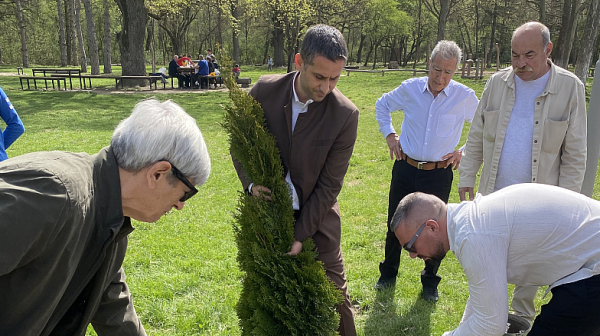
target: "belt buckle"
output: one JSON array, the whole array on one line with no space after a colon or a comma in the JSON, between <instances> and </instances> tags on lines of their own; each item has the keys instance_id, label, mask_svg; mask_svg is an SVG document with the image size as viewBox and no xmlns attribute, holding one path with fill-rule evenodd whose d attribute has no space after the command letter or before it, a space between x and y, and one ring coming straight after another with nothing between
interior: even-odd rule
<instances>
[{"instance_id":1,"label":"belt buckle","mask_svg":"<svg viewBox=\"0 0 600 336\"><path fill-rule=\"evenodd\" d=\"M428 162L418 162L417 165L417 169L421 170L423 169L423 165L427 163Z\"/></svg>"}]
</instances>

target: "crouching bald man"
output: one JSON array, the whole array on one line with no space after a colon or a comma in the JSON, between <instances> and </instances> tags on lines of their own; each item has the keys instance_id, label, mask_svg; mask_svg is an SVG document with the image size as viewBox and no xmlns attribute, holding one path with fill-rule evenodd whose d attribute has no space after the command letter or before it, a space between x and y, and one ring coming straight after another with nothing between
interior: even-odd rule
<instances>
[{"instance_id":1,"label":"crouching bald man","mask_svg":"<svg viewBox=\"0 0 600 336\"><path fill-rule=\"evenodd\" d=\"M447 205L436 196L420 193L410 194L400 202L392 220L392 224L399 242L412 258L431 259L441 259L451 250L463 268L469 283L469 295L461 323L456 329L443 336L473 335L484 336L501 336L505 334L508 315L507 283L523 286L548 286L548 291L552 291L552 298L541 310L527 336L591 336L600 335L600 233L600 202L566 189L548 185L527 183L509 186L486 196L477 195L473 201Z\"/></svg>"},{"instance_id":2,"label":"crouching bald man","mask_svg":"<svg viewBox=\"0 0 600 336\"><path fill-rule=\"evenodd\" d=\"M130 218L146 222L154 222L171 209L181 210L187 200L197 192L195 186L204 184L210 172L210 161L204 140L195 120L173 101L144 100L135 106L131 116L121 122L115 130L110 145L94 155L56 151L27 154L4 161L0 165L0 335L85 335L88 324L92 324L98 335L147 335L134 309L122 266L127 247L127 237L133 230Z\"/></svg>"}]
</instances>

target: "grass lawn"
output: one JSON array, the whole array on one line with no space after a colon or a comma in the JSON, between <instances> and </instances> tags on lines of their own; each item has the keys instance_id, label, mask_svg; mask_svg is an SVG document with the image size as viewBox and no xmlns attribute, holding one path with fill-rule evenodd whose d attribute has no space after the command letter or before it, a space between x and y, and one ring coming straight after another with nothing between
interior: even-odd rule
<instances>
[{"instance_id":1,"label":"grass lawn","mask_svg":"<svg viewBox=\"0 0 600 336\"><path fill-rule=\"evenodd\" d=\"M196 119L204 135L212 161L212 172L208 181L181 211L172 211L155 223L135 222L124 267L137 311L149 335L240 335L235 307L241 288L241 275L236 262L237 249L233 240L232 218L240 185L228 153L227 136L219 124L223 114L222 105L229 103L227 93L214 91L202 93L170 90L153 94L143 92L113 93L20 91L18 77L0 77L0 85L10 98L25 124L26 132L8 151L9 157L35 151L54 150L95 153L108 144L115 126L130 113L135 103L153 95L159 100L173 99ZM403 254L396 289L378 293L373 287L379 275L378 264L383 258L388 192L392 166L385 141L379 132L374 109L375 101L384 93L393 89L411 74L389 72L384 76L372 73L353 73L340 78L338 88L357 105L361 112L356 146L339 200L342 214L342 240L348 285L356 310L356 324L360 335L439 335L456 327L460 321L468 293L466 279L459 264L450 252L441 266L440 300L436 305L419 299L421 287L419 273L423 267L423 261L412 260ZM268 73L265 67L242 67L242 77L251 77L254 84L261 75ZM481 95L486 80L460 80ZM400 129L402 112L393 115L396 129ZM450 202L459 202L456 186L451 193ZM535 303L537 308L551 296L541 299L541 290ZM0 72L16 72L14 67L0 66ZM465 125L461 145L466 139L469 125ZM275 69L271 73L283 73L285 69ZM96 335L90 327L89 335ZM459 178L455 172L455 185Z\"/></svg>"}]
</instances>

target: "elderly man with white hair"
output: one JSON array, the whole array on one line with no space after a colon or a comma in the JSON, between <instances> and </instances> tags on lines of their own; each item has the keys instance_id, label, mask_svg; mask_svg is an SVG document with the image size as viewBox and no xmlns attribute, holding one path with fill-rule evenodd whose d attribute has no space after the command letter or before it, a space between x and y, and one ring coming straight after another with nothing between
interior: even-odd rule
<instances>
[{"instance_id":1,"label":"elderly man with white hair","mask_svg":"<svg viewBox=\"0 0 600 336\"><path fill-rule=\"evenodd\" d=\"M457 169L462 156L462 150L456 148L459 143L464 122L472 120L478 101L474 91L466 86L451 79L463 54L455 42L442 40L437 44L431 54L430 69L427 77L413 78L403 81L399 87L392 91L383 95L376 103L376 115L380 131L386 139L390 154L390 159L396 159L393 166L389 196L388 221L385 249L385 260L380 263L379 267L381 275L376 285L377 290L395 286L399 266L401 247L388 225L400 200L409 193L420 191L433 194L447 203L452 185L453 175L452 168ZM440 262L432 261L425 261L425 268L421 273L421 280L423 287L423 298L429 301L438 301L437 287L441 279L437 274ZM405 113L400 135L396 134L392 123L391 112L401 110Z\"/></svg>"},{"instance_id":2,"label":"elderly man with white hair","mask_svg":"<svg viewBox=\"0 0 600 336\"><path fill-rule=\"evenodd\" d=\"M92 324L98 335L141 336L146 334L134 308L122 265L126 253L128 236L133 230L131 219L153 223L173 208L181 210L186 202L207 179L210 171L210 160L203 137L193 118L174 102L149 99L138 103L130 116L116 127L110 145L94 155L56 151L32 153L9 159L0 164L0 335L85 335L88 324Z\"/></svg>"}]
</instances>

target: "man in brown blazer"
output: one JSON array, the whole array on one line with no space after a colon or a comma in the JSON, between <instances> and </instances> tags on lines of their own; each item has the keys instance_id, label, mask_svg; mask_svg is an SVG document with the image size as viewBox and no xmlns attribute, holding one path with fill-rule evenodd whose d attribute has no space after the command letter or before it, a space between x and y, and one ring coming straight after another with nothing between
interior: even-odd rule
<instances>
[{"instance_id":1,"label":"man in brown blazer","mask_svg":"<svg viewBox=\"0 0 600 336\"><path fill-rule=\"evenodd\" d=\"M260 103L264 111L267 127L275 135L287 180L292 190L296 220L295 229L295 239L288 254L295 255L301 251L303 240L313 238L319 253L317 259L323 262L327 275L343 293L345 300L338 308L341 317L339 331L342 336L356 335L352 310L347 288L340 242L341 236L341 223L337 196L341 190L356 138L359 111L354 104L335 88L346 61L348 52L343 35L335 28L325 25L315 25L305 33L300 53L294 57L297 71L283 75L263 75L249 92ZM271 192L267 186L254 185L247 177L239 163L233 160L244 189L254 196L267 195Z\"/></svg>"}]
</instances>

